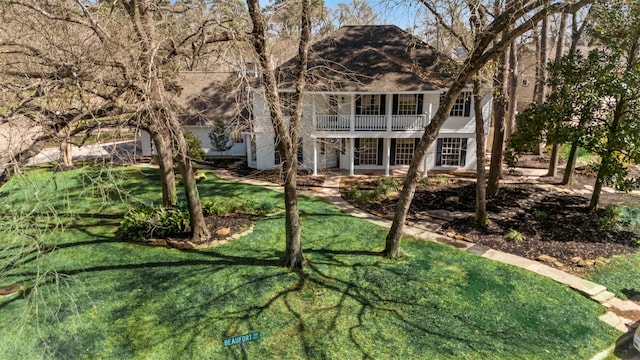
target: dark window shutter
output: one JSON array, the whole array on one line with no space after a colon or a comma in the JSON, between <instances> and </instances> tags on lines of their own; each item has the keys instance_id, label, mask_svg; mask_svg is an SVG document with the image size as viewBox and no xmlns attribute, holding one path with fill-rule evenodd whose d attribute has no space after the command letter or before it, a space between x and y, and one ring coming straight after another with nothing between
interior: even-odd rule
<instances>
[{"instance_id":1,"label":"dark window shutter","mask_svg":"<svg viewBox=\"0 0 640 360\"><path fill-rule=\"evenodd\" d=\"M354 165L359 165L359 157L360 139L358 138L355 139L354 148Z\"/></svg>"},{"instance_id":2,"label":"dark window shutter","mask_svg":"<svg viewBox=\"0 0 640 360\"><path fill-rule=\"evenodd\" d=\"M279 165L281 162L281 158L279 152L279 150L277 144L277 137L274 137L274 163L275 165Z\"/></svg>"},{"instance_id":3,"label":"dark window shutter","mask_svg":"<svg viewBox=\"0 0 640 360\"><path fill-rule=\"evenodd\" d=\"M471 97L469 93L464 93L465 98L464 107L464 117L470 117L471 103Z\"/></svg>"},{"instance_id":4,"label":"dark window shutter","mask_svg":"<svg viewBox=\"0 0 640 360\"><path fill-rule=\"evenodd\" d=\"M361 96L357 95L355 100L356 102L355 114L358 115L360 115L362 110L362 100Z\"/></svg>"},{"instance_id":5,"label":"dark window shutter","mask_svg":"<svg viewBox=\"0 0 640 360\"><path fill-rule=\"evenodd\" d=\"M418 115L423 114L423 108L424 98L424 94L418 94L417 97L417 113Z\"/></svg>"},{"instance_id":6,"label":"dark window shutter","mask_svg":"<svg viewBox=\"0 0 640 360\"><path fill-rule=\"evenodd\" d=\"M381 139L378 139L377 159L377 165L382 165L383 163L384 144L384 139L380 138Z\"/></svg>"},{"instance_id":7,"label":"dark window shutter","mask_svg":"<svg viewBox=\"0 0 640 360\"><path fill-rule=\"evenodd\" d=\"M393 102L392 115L398 115L398 103L399 99L398 94L394 94L393 97Z\"/></svg>"},{"instance_id":8,"label":"dark window shutter","mask_svg":"<svg viewBox=\"0 0 640 360\"><path fill-rule=\"evenodd\" d=\"M395 165L396 157L396 139L390 139L391 141L390 148L390 165Z\"/></svg>"},{"instance_id":9,"label":"dark window shutter","mask_svg":"<svg viewBox=\"0 0 640 360\"><path fill-rule=\"evenodd\" d=\"M303 164L304 160L303 149L303 143L301 138L298 142L297 153L297 159L299 164Z\"/></svg>"},{"instance_id":10,"label":"dark window shutter","mask_svg":"<svg viewBox=\"0 0 640 360\"><path fill-rule=\"evenodd\" d=\"M440 138L438 138L437 141L436 164L436 166L441 166L442 162L442 150L443 140Z\"/></svg>"},{"instance_id":11,"label":"dark window shutter","mask_svg":"<svg viewBox=\"0 0 640 360\"><path fill-rule=\"evenodd\" d=\"M462 138L461 141L460 163L460 166L463 167L466 165L466 161L467 145L467 138Z\"/></svg>"},{"instance_id":12,"label":"dark window shutter","mask_svg":"<svg viewBox=\"0 0 640 360\"><path fill-rule=\"evenodd\" d=\"M387 95L384 94L380 95L380 115L386 115L386 96Z\"/></svg>"}]
</instances>

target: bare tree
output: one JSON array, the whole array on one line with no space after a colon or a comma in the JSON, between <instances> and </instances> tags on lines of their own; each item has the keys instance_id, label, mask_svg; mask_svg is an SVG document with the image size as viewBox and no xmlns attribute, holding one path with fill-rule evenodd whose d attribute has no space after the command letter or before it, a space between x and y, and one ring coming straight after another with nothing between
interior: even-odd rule
<instances>
[{"instance_id":1,"label":"bare tree","mask_svg":"<svg viewBox=\"0 0 640 360\"><path fill-rule=\"evenodd\" d=\"M150 0L122 0L106 2L62 1L43 2L32 0L5 1L5 17L11 17L12 25L28 31L29 36L4 37L0 42L0 52L19 55L7 74L21 80L22 87L14 91L16 101L11 111L56 121L46 126L51 131L39 140L60 138L60 131L69 127L74 133L93 126L102 126L106 119L144 129L151 134L159 160L163 202L167 205L174 205L176 197L174 169L174 156L182 176L191 218L192 240L199 243L209 236L204 220L186 143L176 114L178 110L174 94L177 90L175 79L181 58L195 58L197 50L204 46L234 39L234 34L219 21L202 15L206 7L204 1L157 2ZM51 117L52 112L45 100L52 94L38 89L59 89L59 97L68 93L75 94L77 106L68 106L59 116ZM202 19L198 26L193 26L193 18ZM84 39L79 46L74 38Z\"/></svg>"},{"instance_id":2,"label":"bare tree","mask_svg":"<svg viewBox=\"0 0 640 360\"><path fill-rule=\"evenodd\" d=\"M286 248L282 264L292 270L301 270L303 266L303 255L301 243L301 229L296 186L297 182L297 169L298 165L297 150L302 112L302 105L306 79L310 38L310 0L302 0L300 7L300 32L296 71L294 111L287 124L284 115L284 105L279 94L278 84L269 52L266 33L266 22L259 4L258 0L246 0L253 25L252 36L252 42L263 73L264 89L272 123L277 139L277 149L283 161L285 206L286 216L285 222L286 242Z\"/></svg>"},{"instance_id":3,"label":"bare tree","mask_svg":"<svg viewBox=\"0 0 640 360\"><path fill-rule=\"evenodd\" d=\"M514 39L528 31L537 23L552 13L561 12L572 12L591 3L594 0L581 0L565 2L550 2L542 0L512 2L501 12L493 15L493 19L484 26L481 33L475 40L474 45L465 61L455 75L447 91L443 94L439 107L417 146L399 197L392 226L386 238L385 248L383 254L388 257L395 258L401 256L400 245L403 229L410 204L416 189L416 185L421 175L419 169L424 160L427 150L436 137L440 128L448 118L451 107L470 79L492 59L499 55ZM499 41L494 42L497 36L502 33L502 37Z\"/></svg>"}]
</instances>

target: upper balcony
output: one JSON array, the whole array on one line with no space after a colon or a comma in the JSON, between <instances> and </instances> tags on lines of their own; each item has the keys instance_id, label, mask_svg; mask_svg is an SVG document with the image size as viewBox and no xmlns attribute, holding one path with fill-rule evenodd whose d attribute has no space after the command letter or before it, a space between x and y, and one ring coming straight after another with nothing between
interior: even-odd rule
<instances>
[{"instance_id":1,"label":"upper balcony","mask_svg":"<svg viewBox=\"0 0 640 360\"><path fill-rule=\"evenodd\" d=\"M348 115L335 115L317 114L313 116L314 131L338 132L357 131L395 132L404 131L418 131L423 130L429 124L430 120L426 115Z\"/></svg>"}]
</instances>

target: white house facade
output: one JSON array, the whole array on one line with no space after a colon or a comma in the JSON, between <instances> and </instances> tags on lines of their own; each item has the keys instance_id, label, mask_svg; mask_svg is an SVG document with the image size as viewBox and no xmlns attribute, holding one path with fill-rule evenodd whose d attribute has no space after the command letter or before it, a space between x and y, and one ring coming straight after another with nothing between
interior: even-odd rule
<instances>
[{"instance_id":1,"label":"white house facade","mask_svg":"<svg viewBox=\"0 0 640 360\"><path fill-rule=\"evenodd\" d=\"M307 86L303 96L303 109L298 154L299 166L316 174L321 170L331 168L345 170L352 175L363 171L382 170L389 176L394 169L407 167L412 160L416 145L439 107L441 95L446 91L451 80L449 74L457 65L454 61L397 27L386 26L346 26L310 46ZM246 156L248 167L263 170L278 169L282 163L276 148L277 139L273 130L268 106L259 80L243 84L243 95L239 96L219 85L212 85L195 76L190 91L194 94L218 89L217 93L184 102L190 105L194 120L184 126L198 136L208 155ZM487 91L481 102L482 114L475 114L473 100L470 91L463 91L451 110L449 118L440 129L437 139L429 148L422 167L424 172L432 170L476 169L476 148L475 121L483 121L486 134L489 130L491 103L491 92ZM225 123L244 124L242 136L233 136L232 147L223 155L212 149L208 136L214 117L225 117ZM294 57L277 69L281 97L284 103L291 99L296 61ZM243 98L245 106L230 106L228 102ZM241 122L235 120L234 116L244 118ZM290 109L284 105L285 116Z\"/></svg>"},{"instance_id":2,"label":"white house facade","mask_svg":"<svg viewBox=\"0 0 640 360\"><path fill-rule=\"evenodd\" d=\"M417 92L354 93L350 92L309 92L305 93L300 145L298 158L301 168L312 170L315 175L320 169L335 168L346 170L352 175L361 170L382 170L389 176L391 170L408 166L412 159L415 147L438 108L442 90ZM472 95L465 91L459 98L450 113L450 117L441 128L437 139L428 150L423 169L430 170L476 169L476 153L475 122L477 117L474 111ZM259 92L254 95L253 117L254 131L247 143L248 166L257 169L274 169L279 167L280 159L275 149L275 138L267 105ZM479 118L484 122L485 132L488 132L491 104L491 96L484 96L481 103L482 113Z\"/></svg>"}]
</instances>

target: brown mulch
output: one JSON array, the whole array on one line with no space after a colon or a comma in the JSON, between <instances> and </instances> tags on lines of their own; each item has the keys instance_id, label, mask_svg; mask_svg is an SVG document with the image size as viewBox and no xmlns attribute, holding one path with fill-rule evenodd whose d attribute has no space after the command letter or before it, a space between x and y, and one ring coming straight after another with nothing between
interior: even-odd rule
<instances>
[{"instance_id":1,"label":"brown mulch","mask_svg":"<svg viewBox=\"0 0 640 360\"><path fill-rule=\"evenodd\" d=\"M491 222L486 229L476 226L473 221L475 206L475 173L456 173L440 174L451 178L446 181L418 185L407 219L408 223L423 224L427 221L432 229L440 233L534 260L544 259L551 265L580 276L590 266L612 256L637 251L639 246L637 240L640 236L637 229L604 229L600 220L607 205L631 205L640 207L640 196L619 192L602 192L599 210L592 212L588 210L590 194L560 192L563 189L584 189L586 184L593 186L595 180L588 170L582 169L577 172L574 184L569 187L559 185L562 173L557 178L543 177L534 182L518 173L507 174L503 177L513 183L501 182L499 194L486 202ZM384 199L355 205L378 216L392 218L398 194L391 194ZM356 186L362 190L372 190L379 184L379 178L359 177L344 180L341 188L344 198L347 189ZM442 210L469 217L449 219L428 216L435 210ZM518 232L526 238L521 241L509 241L507 235L513 230ZM556 185L552 190L541 188L539 183ZM545 167L544 162L533 160L529 162Z\"/></svg>"}]
</instances>

